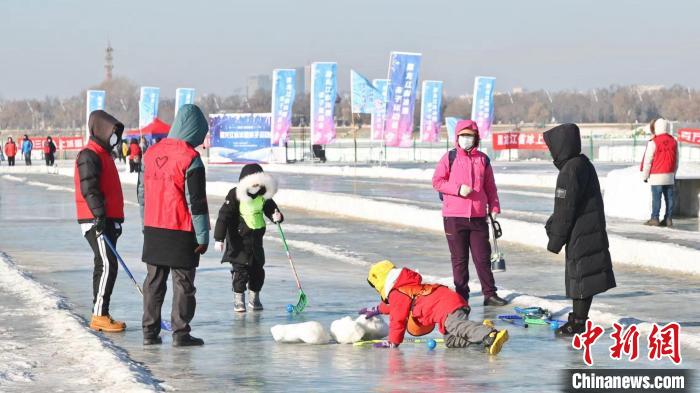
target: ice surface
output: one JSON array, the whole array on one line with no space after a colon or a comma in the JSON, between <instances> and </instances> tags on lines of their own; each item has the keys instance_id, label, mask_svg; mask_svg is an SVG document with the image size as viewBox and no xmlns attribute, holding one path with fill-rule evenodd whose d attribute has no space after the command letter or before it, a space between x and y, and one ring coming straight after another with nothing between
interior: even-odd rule
<instances>
[{"instance_id":1,"label":"ice surface","mask_svg":"<svg viewBox=\"0 0 700 393\"><path fill-rule=\"evenodd\" d=\"M363 327L349 316L347 316L332 322L330 328L331 335L339 344L350 344L361 340L365 334Z\"/></svg>"},{"instance_id":2,"label":"ice surface","mask_svg":"<svg viewBox=\"0 0 700 393\"><path fill-rule=\"evenodd\" d=\"M301 343L301 342L309 344L327 344L331 338L327 331L324 328L322 324L316 321L303 322L305 323L293 324L275 325L270 330L275 341L281 343Z\"/></svg>"}]
</instances>

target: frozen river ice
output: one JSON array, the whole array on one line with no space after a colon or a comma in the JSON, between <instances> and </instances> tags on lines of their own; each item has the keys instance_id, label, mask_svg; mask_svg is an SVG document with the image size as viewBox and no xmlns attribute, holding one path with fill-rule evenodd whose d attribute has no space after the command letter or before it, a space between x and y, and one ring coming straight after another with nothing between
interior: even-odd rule
<instances>
[{"instance_id":1,"label":"frozen river ice","mask_svg":"<svg viewBox=\"0 0 700 393\"><path fill-rule=\"evenodd\" d=\"M554 338L550 330L536 326L526 329L507 325L512 337L500 355L492 358L473 350L429 350L422 344L405 344L398 350L382 350L340 345L275 344L269 330L272 325L316 320L328 328L331 322L379 300L366 281L367 264L387 257L399 265L411 266L430 276L449 277L451 273L445 238L438 234L296 210L285 210L288 236L293 242L303 241L303 247L291 246L310 304L301 317L290 317L283 308L297 297L287 260L273 230L266 236L267 280L261 296L267 310L238 316L233 313L230 274L226 265L219 264L220 255L210 249L197 272L197 309L192 332L206 341L204 348L171 348L169 336L161 347L143 348L140 327L141 301L125 274L120 272L112 302L112 314L127 321L126 333L104 335L133 361L140 364L158 388L186 391L257 391L264 390L287 391L415 391L419 390L496 392L503 391L558 391L560 369L582 367L581 353L572 349L568 341ZM0 178L0 249L37 280L57 290L73 313L87 319L90 315L92 255L74 220L73 195L60 189L72 189L72 178L46 175L25 175L29 180L60 186L53 190ZM592 308L652 322L680 321L688 333L700 333L696 304L700 298L697 277L678 277L654 271L617 267L618 288L596 298ZM563 257L534 248L504 242L509 271L496 276L498 286L549 300L563 300ZM0 288L0 307L5 316L0 323L0 348L11 340L29 343L36 334L20 304ZM145 276L145 267L140 261L141 238L137 207L127 203L127 221L117 247L140 281ZM629 362L611 360L606 353L611 341L606 337L593 349L597 368L629 368ZM36 380L57 364L48 358L18 351L27 363L26 372L37 375ZM511 310L482 308L478 288L472 288L472 319L494 318L496 314ZM1 391L39 391L47 385L0 378ZM697 369L700 364L700 352L690 346L683 346L683 368ZM59 375L50 374L57 389L76 390L72 374ZM347 180L327 177L321 180L333 191L346 192ZM237 179L237 170L212 169L210 180ZM653 362L641 359L633 367L669 367L670 361ZM318 178L289 177L300 185L319 184ZM210 209L214 218L222 199L210 198ZM134 186L124 185L127 200L135 202ZM1 332L18 332L12 340Z\"/></svg>"}]
</instances>

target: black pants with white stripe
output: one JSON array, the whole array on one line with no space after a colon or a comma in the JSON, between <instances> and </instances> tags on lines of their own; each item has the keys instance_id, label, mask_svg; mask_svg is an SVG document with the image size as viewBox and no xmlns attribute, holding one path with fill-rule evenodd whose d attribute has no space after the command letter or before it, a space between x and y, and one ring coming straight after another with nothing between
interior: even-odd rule
<instances>
[{"instance_id":1,"label":"black pants with white stripe","mask_svg":"<svg viewBox=\"0 0 700 393\"><path fill-rule=\"evenodd\" d=\"M117 275L118 269L118 263L115 256L101 238L96 238L95 229L93 228L85 233L85 237L93 251L94 255L93 288L93 314L98 316L109 315L109 309L110 299ZM104 235L108 237L112 244L116 247L117 240L121 234L121 224L108 220L106 224Z\"/></svg>"}]
</instances>

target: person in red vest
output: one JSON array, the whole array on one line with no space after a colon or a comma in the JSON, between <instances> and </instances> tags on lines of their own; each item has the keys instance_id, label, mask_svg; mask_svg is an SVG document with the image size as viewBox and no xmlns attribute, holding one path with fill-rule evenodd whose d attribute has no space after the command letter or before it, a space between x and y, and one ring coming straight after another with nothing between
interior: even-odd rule
<instances>
[{"instance_id":1,"label":"person in red vest","mask_svg":"<svg viewBox=\"0 0 700 393\"><path fill-rule=\"evenodd\" d=\"M208 249L210 224L207 204L205 169L196 147L204 142L208 129L208 121L197 106L188 104L179 110L168 137L148 149L143 160L143 171L139 176L137 191L139 202L143 209L144 241L142 259L147 265L147 276L144 282L144 310L142 324L145 345L160 344L161 310L166 291L166 285L169 274L173 276L173 296L171 317L173 340L173 346L194 346L203 345L203 340L190 335L190 323L194 316L196 303L194 280L200 257Z\"/></svg>"},{"instance_id":2,"label":"person in red vest","mask_svg":"<svg viewBox=\"0 0 700 393\"><path fill-rule=\"evenodd\" d=\"M469 320L470 308L463 296L444 285L423 283L421 274L407 268L397 268L391 261L385 260L372 265L369 271L367 281L380 295L382 302L377 306L369 309L363 308L358 312L369 318L381 314L389 315L390 322L388 340L374 346L389 348L398 347L403 341L406 332L414 336L426 335L433 331L436 325L441 333L445 335L445 345L449 348L460 348L480 345L488 354L497 355L508 338L508 330L496 330L490 322L479 323Z\"/></svg>"},{"instance_id":3,"label":"person in red vest","mask_svg":"<svg viewBox=\"0 0 700 393\"><path fill-rule=\"evenodd\" d=\"M668 122L662 118L651 120L650 129L652 137L648 143L640 167L643 180L651 185L652 199L652 211L651 218L644 224L651 226L660 226L673 227L672 216L674 204L674 193L675 175L678 169L679 161L678 143L669 132ZM665 214L663 220L659 221L662 194L665 202Z\"/></svg>"},{"instance_id":4,"label":"person in red vest","mask_svg":"<svg viewBox=\"0 0 700 393\"><path fill-rule=\"evenodd\" d=\"M45 143L44 142L43 150L46 166L52 167L55 161L55 157L56 147L52 140L51 136L48 136Z\"/></svg>"},{"instance_id":5,"label":"person in red vest","mask_svg":"<svg viewBox=\"0 0 700 393\"><path fill-rule=\"evenodd\" d=\"M137 173L141 171L142 151L136 139L131 139L129 147L129 153L130 173L137 172Z\"/></svg>"},{"instance_id":6,"label":"person in red vest","mask_svg":"<svg viewBox=\"0 0 700 393\"><path fill-rule=\"evenodd\" d=\"M7 141L4 147L5 154L7 157L8 162L8 166L14 166L15 164L15 157L17 153L17 146L12 137L8 137Z\"/></svg>"},{"instance_id":7,"label":"person in red vest","mask_svg":"<svg viewBox=\"0 0 700 393\"><path fill-rule=\"evenodd\" d=\"M122 231L121 225L124 220L124 200L119 176L111 154L112 149L119 144L124 128L123 124L106 112L98 109L90 114L88 123L90 136L87 146L80 151L76 159L74 175L77 218L83 233L94 253L93 290L93 308L90 327L95 330L109 332L122 332L127 325L123 322L114 320L109 313L110 299L117 275L118 265L115 255L111 252L105 242L104 236L115 246Z\"/></svg>"}]
</instances>

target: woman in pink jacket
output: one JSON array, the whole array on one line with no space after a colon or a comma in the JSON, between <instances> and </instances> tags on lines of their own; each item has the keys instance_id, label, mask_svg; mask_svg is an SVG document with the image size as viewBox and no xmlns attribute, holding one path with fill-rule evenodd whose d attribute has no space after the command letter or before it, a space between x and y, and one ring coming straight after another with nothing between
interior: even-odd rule
<instances>
[{"instance_id":1,"label":"woman in pink jacket","mask_svg":"<svg viewBox=\"0 0 700 393\"><path fill-rule=\"evenodd\" d=\"M452 153L454 160L450 164L450 153L445 154L437 165L432 180L433 188L441 193L443 201L442 212L445 232L451 256L455 289L465 300L469 300L469 276L468 265L470 248L484 297L484 306L504 306L508 302L497 296L497 290L490 264L491 247L489 240L488 214L496 215L501 212L492 168L488 156L479 150L479 133L477 124L471 120L462 120L457 123L455 133L457 137L456 146Z\"/></svg>"}]
</instances>

